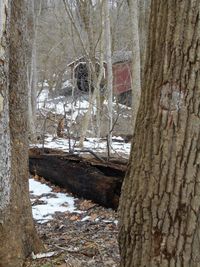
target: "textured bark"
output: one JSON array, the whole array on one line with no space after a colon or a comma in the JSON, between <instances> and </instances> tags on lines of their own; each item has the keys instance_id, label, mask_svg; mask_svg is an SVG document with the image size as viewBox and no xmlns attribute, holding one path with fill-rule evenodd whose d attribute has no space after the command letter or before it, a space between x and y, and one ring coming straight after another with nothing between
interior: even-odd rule
<instances>
[{"instance_id":1,"label":"textured bark","mask_svg":"<svg viewBox=\"0 0 200 267\"><path fill-rule=\"evenodd\" d=\"M169 0L153 0L151 8L150 28L144 86L142 90L141 101L138 114L129 167L123 186L120 204L120 231L119 238L121 258L121 266L130 267L196 267L200 266L200 244L199 240L200 228L199 222L200 204L200 102L200 0L187 1Z\"/></svg>"},{"instance_id":2,"label":"textured bark","mask_svg":"<svg viewBox=\"0 0 200 267\"><path fill-rule=\"evenodd\" d=\"M1 152L7 150L8 152L3 159L1 154L1 161L5 162L5 166L1 164L1 173L7 170L6 175L1 177L0 183L1 193L0 218L0 241L2 245L0 247L0 267L7 267L22 266L24 258L29 255L32 251L37 251L41 246L36 234L32 218L31 206L29 198L28 181L28 140L27 113L28 107L27 96L28 98L27 86L25 56L26 38L25 34L26 16L26 1L20 0L10 1L10 5L6 7L8 16L11 9L9 25L10 35L8 39L8 32L4 32L11 49L7 49L9 60L4 66L4 73L5 77L3 87L6 97L4 100L5 105L3 110L6 128L1 134L1 140L6 140L3 145L1 141ZM8 103L9 105L9 111L10 121L8 121ZM9 87L9 102L8 99L8 85Z\"/></svg>"}]
</instances>

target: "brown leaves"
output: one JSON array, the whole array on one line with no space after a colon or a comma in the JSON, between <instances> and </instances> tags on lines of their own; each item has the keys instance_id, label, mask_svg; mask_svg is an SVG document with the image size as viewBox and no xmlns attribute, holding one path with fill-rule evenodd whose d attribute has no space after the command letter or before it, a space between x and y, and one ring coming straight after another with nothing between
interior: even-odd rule
<instances>
[{"instance_id":1,"label":"brown leaves","mask_svg":"<svg viewBox=\"0 0 200 267\"><path fill-rule=\"evenodd\" d=\"M80 213L58 212L52 217L55 218L47 223L37 225L37 229L42 240L45 245L47 252L55 251L57 253L53 257L34 260L30 259L26 267L52 267L50 266L59 267L103 267L101 266L110 267L117 267L119 262L119 256L117 240L117 227L115 223L116 218L116 214L113 210L104 208L88 200L76 199L75 206L76 204L77 209L83 211ZM51 186L52 189L56 188L56 192L60 192L59 188ZM35 198L36 204L40 204L39 199ZM43 180L42 178L36 176L36 179Z\"/></svg>"},{"instance_id":2,"label":"brown leaves","mask_svg":"<svg viewBox=\"0 0 200 267\"><path fill-rule=\"evenodd\" d=\"M90 200L84 200L80 203L79 208L81 210L88 210L94 207L95 206L97 205Z\"/></svg>"},{"instance_id":3,"label":"brown leaves","mask_svg":"<svg viewBox=\"0 0 200 267\"><path fill-rule=\"evenodd\" d=\"M89 242L85 243L83 248L81 249L81 253L86 256L88 257L92 257L98 254L98 248L96 244L92 242Z\"/></svg>"},{"instance_id":4,"label":"brown leaves","mask_svg":"<svg viewBox=\"0 0 200 267\"><path fill-rule=\"evenodd\" d=\"M78 215L74 215L69 218L71 222L72 221L79 221L80 220L80 216Z\"/></svg>"}]
</instances>

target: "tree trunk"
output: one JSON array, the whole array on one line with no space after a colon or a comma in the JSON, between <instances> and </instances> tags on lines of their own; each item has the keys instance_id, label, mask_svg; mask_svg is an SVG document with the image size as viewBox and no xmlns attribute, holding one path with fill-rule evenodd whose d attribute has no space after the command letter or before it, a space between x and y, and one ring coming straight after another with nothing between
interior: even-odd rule
<instances>
[{"instance_id":1,"label":"tree trunk","mask_svg":"<svg viewBox=\"0 0 200 267\"><path fill-rule=\"evenodd\" d=\"M101 125L100 110L101 106L100 101L100 86L103 76L104 69L103 62L103 54L104 40L102 39L104 36L104 31L103 27L100 37L99 35L100 43L99 66L99 71L97 71L96 66L97 61L95 56L97 47L96 48L97 44L95 38L95 34L94 25L95 17L94 8L92 2L88 1L82 2L76 0L76 3L81 19L83 23L84 29L87 34L88 51L87 55L88 65L88 70L90 78L88 79L90 88L89 93L89 106L87 111L84 116L82 126L81 134L79 144L80 147L83 147L83 143L87 133L89 125L92 120L92 112L94 107L96 107L96 135L99 139L100 135ZM91 88L94 87L93 95ZM103 17L103 11L101 11Z\"/></svg>"},{"instance_id":2,"label":"tree trunk","mask_svg":"<svg viewBox=\"0 0 200 267\"><path fill-rule=\"evenodd\" d=\"M97 42L95 39L95 30L94 26L96 20L95 9L92 1L75 1L75 5L77 10L78 18L80 18L76 21L70 6L69 1L63 0L64 5L65 9L74 28L78 37L84 53L87 60L87 65L89 77L88 76L89 88L89 105L88 109L83 118L82 123L82 127L80 137L79 146L83 148L83 143L88 130L89 125L92 117L92 112L96 103L97 113L96 111L97 129L97 136L101 135L100 134L101 121L100 120L100 84L102 80L104 68L103 67L103 61L101 65L101 56L104 52L100 51L100 69L98 73L96 66L97 61L96 58L96 53L97 47L99 40ZM86 35L86 42L82 39L83 31ZM95 89L92 95L92 88ZM101 6L100 2L96 4ZM103 33L99 37L100 40ZM78 21L80 25L77 24Z\"/></svg>"},{"instance_id":3,"label":"tree trunk","mask_svg":"<svg viewBox=\"0 0 200 267\"><path fill-rule=\"evenodd\" d=\"M36 117L36 88L37 84L36 55L36 17L35 10L34 1L30 0L28 0L28 11L27 28L28 46L27 51L28 49L27 56L27 68L28 90L28 113L29 133L29 137L31 141L35 141L36 137L36 127L35 123Z\"/></svg>"},{"instance_id":4,"label":"tree trunk","mask_svg":"<svg viewBox=\"0 0 200 267\"><path fill-rule=\"evenodd\" d=\"M9 12L10 10L8 7L8 1L0 1L0 238L2 233L1 226L3 222L3 216L5 216L5 210L9 203L10 193L11 189L10 182L10 167L11 163L10 154L10 141L9 118L8 93L8 53L6 45L9 14L6 12L6 8Z\"/></svg>"},{"instance_id":5,"label":"tree trunk","mask_svg":"<svg viewBox=\"0 0 200 267\"><path fill-rule=\"evenodd\" d=\"M105 24L104 22L105 27L105 31L106 51L107 71L107 84L108 104L108 117L109 121L108 136L108 150L111 151L112 143L112 136L113 118L113 114L112 116L113 108L113 82L112 63L112 51L111 46L112 48L111 41L111 36L110 21L110 17L109 2L110 1L106 0L104 2L105 13L104 11L105 20Z\"/></svg>"},{"instance_id":6,"label":"tree trunk","mask_svg":"<svg viewBox=\"0 0 200 267\"><path fill-rule=\"evenodd\" d=\"M138 15L138 0L130 0L128 1L129 5L130 23L132 43L132 76L131 80L132 94L132 120L133 130L134 128L140 101L141 91L141 72L140 55L139 36Z\"/></svg>"},{"instance_id":7,"label":"tree trunk","mask_svg":"<svg viewBox=\"0 0 200 267\"><path fill-rule=\"evenodd\" d=\"M29 198L28 181L28 157L27 114L28 107L27 100L27 87L26 72L25 55L26 39L24 35L26 22L26 8L25 1L21 0L3 1L3 5L1 11L3 13L4 23L2 24L4 28L4 34L7 42L3 44L1 39L1 53L0 57L1 69L3 75L1 83L1 92L0 103L3 95L3 109L1 104L0 127L0 166L1 170L0 175L0 241L2 245L0 247L0 267L5 267L22 266L24 258L29 255L32 251L37 251L41 246L40 242L36 234L32 218L31 205ZM3 46L9 42L10 48ZM10 31L10 37L8 34L8 28ZM8 22L5 28L5 21Z\"/></svg>"},{"instance_id":8,"label":"tree trunk","mask_svg":"<svg viewBox=\"0 0 200 267\"><path fill-rule=\"evenodd\" d=\"M149 22L150 10L151 0L138 0L139 16L138 15L139 25L139 37L140 53L141 71L142 73L141 78L144 73L145 61L146 57L147 43L149 26Z\"/></svg>"},{"instance_id":9,"label":"tree trunk","mask_svg":"<svg viewBox=\"0 0 200 267\"><path fill-rule=\"evenodd\" d=\"M200 228L199 222L200 202L200 189L199 185L200 173L200 62L200 0L188 1L168 0L153 0L151 5L150 32L148 39L148 46L144 86L142 90L141 101L137 119L128 172L124 181L120 203L120 230L119 239L121 258L121 266L126 267L196 267L200 266L200 244L199 240Z\"/></svg>"}]
</instances>

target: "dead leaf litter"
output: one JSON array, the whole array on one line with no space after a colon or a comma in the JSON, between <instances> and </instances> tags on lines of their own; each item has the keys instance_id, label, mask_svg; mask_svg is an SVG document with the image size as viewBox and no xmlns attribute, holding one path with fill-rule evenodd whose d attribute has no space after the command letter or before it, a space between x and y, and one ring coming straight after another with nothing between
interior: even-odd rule
<instances>
[{"instance_id":1,"label":"dead leaf litter","mask_svg":"<svg viewBox=\"0 0 200 267\"><path fill-rule=\"evenodd\" d=\"M39 223L35 221L38 233L45 247L46 251L39 254L32 254L27 260L24 266L27 267L94 267L119 267L119 252L117 240L118 230L118 226L117 213L111 209L104 208L96 204L89 200L81 199L75 199L75 206L79 213L67 211L65 212L56 212L52 215L52 219L44 223ZM66 193L66 190L51 184L45 180L38 177L34 178L46 184L52 188L52 192L57 192ZM32 199L32 204L37 205L41 203L39 198ZM34 198L32 194L30 198Z\"/></svg>"}]
</instances>

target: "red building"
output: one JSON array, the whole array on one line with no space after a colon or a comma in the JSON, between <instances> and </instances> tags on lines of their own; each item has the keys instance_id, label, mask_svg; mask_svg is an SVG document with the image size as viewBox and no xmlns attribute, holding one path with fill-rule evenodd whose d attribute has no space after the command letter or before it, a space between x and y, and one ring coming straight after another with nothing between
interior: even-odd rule
<instances>
[{"instance_id":1,"label":"red building","mask_svg":"<svg viewBox=\"0 0 200 267\"><path fill-rule=\"evenodd\" d=\"M131 73L132 53L129 51L118 51L113 53L113 57L112 61L113 67L113 89L114 93L117 97L120 103L125 104L130 106L131 104Z\"/></svg>"},{"instance_id":2,"label":"red building","mask_svg":"<svg viewBox=\"0 0 200 267\"><path fill-rule=\"evenodd\" d=\"M120 94L131 90L131 62L122 62L114 64L113 65L113 89L115 94L118 95Z\"/></svg>"},{"instance_id":3,"label":"red building","mask_svg":"<svg viewBox=\"0 0 200 267\"><path fill-rule=\"evenodd\" d=\"M113 65L113 90L114 94L118 99L120 103L124 104L131 105L131 61L132 63L131 55L132 55L130 51L117 51L113 53L112 63ZM88 70L86 61L83 56L68 65L71 69L71 76L75 78L76 78L77 81L76 81L78 89L82 91L88 91L89 77ZM105 68L105 77L106 75L106 63L104 64ZM98 61L97 59L97 63L98 65Z\"/></svg>"}]
</instances>

